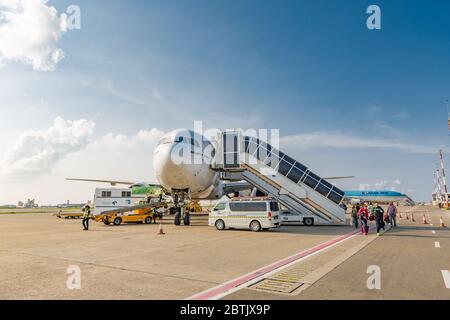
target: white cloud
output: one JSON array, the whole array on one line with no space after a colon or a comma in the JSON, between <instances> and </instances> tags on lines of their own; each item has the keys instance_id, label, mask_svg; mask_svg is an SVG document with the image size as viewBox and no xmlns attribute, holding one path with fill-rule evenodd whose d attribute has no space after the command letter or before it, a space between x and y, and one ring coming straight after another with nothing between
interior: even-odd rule
<instances>
[{"instance_id":1,"label":"white cloud","mask_svg":"<svg viewBox=\"0 0 450 320\"><path fill-rule=\"evenodd\" d=\"M383 180L383 181L376 182L374 185L375 189L377 190L381 190L386 188L388 184L388 181L387 180Z\"/></svg>"},{"instance_id":2,"label":"white cloud","mask_svg":"<svg viewBox=\"0 0 450 320\"><path fill-rule=\"evenodd\" d=\"M358 136L350 135L339 132L313 132L309 133L306 133L281 137L280 142L281 146L286 147L290 147L302 149L319 148L341 148L352 149L357 148L361 149L366 148L374 148L393 149L399 151L413 153L419 153L434 154L439 147L436 147L417 144L395 138L390 139L388 138L366 138Z\"/></svg>"},{"instance_id":3,"label":"white cloud","mask_svg":"<svg viewBox=\"0 0 450 320\"><path fill-rule=\"evenodd\" d=\"M65 15L59 16L57 10L53 7L47 5L47 0L0 0L0 64L4 64L12 61L17 61L32 65L34 70L45 71L53 71L58 62L64 57L64 52L58 47L58 43L62 36L67 30L67 19Z\"/></svg>"},{"instance_id":4,"label":"white cloud","mask_svg":"<svg viewBox=\"0 0 450 320\"><path fill-rule=\"evenodd\" d=\"M93 122L83 119L72 121L67 121L58 116L54 121L53 125L45 130L39 131L27 131L22 134L11 148L7 149L1 166L1 174L8 175L23 176L28 177L50 172L55 165L67 155L85 148L89 143L90 137L92 136L95 125Z\"/></svg>"},{"instance_id":5,"label":"white cloud","mask_svg":"<svg viewBox=\"0 0 450 320\"><path fill-rule=\"evenodd\" d=\"M402 182L398 179L393 180L395 181L383 180L379 181L372 184L368 183L363 183L359 185L359 189L363 191L366 190L385 190L396 191L396 186L399 186Z\"/></svg>"},{"instance_id":6,"label":"white cloud","mask_svg":"<svg viewBox=\"0 0 450 320\"><path fill-rule=\"evenodd\" d=\"M148 130L141 130L135 135L130 137L126 135L109 133L104 136L97 142L98 144L110 147L134 147L139 144L156 144L159 139L164 135L164 132L155 128Z\"/></svg>"},{"instance_id":7,"label":"white cloud","mask_svg":"<svg viewBox=\"0 0 450 320\"><path fill-rule=\"evenodd\" d=\"M363 191L365 190L369 190L371 189L371 185L369 184L360 184L359 189L359 190Z\"/></svg>"}]
</instances>

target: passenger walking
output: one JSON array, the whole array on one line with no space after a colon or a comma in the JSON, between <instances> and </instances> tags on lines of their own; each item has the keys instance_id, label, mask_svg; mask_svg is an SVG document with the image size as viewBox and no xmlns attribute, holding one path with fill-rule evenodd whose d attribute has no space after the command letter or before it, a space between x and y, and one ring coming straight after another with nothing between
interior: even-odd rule
<instances>
[{"instance_id":1,"label":"passenger walking","mask_svg":"<svg viewBox=\"0 0 450 320\"><path fill-rule=\"evenodd\" d=\"M367 235L369 230L368 222L369 216L369 211L367 207L368 207L366 202L360 209L358 212L358 214L361 224L361 233L359 234L363 234Z\"/></svg>"},{"instance_id":2,"label":"passenger walking","mask_svg":"<svg viewBox=\"0 0 450 320\"><path fill-rule=\"evenodd\" d=\"M89 226L90 212L90 208L87 206L83 208L83 216L82 218L83 230L89 230Z\"/></svg>"},{"instance_id":3,"label":"passenger walking","mask_svg":"<svg viewBox=\"0 0 450 320\"><path fill-rule=\"evenodd\" d=\"M359 205L355 205L352 207L352 211L351 213L353 225L355 228L356 229L358 228L359 224L358 217L358 213L360 208Z\"/></svg>"},{"instance_id":4,"label":"passenger walking","mask_svg":"<svg viewBox=\"0 0 450 320\"><path fill-rule=\"evenodd\" d=\"M385 230L384 213L384 209L380 206L377 204L375 204L374 208L375 222L376 220L377 235L381 234L379 233L381 229Z\"/></svg>"},{"instance_id":5,"label":"passenger walking","mask_svg":"<svg viewBox=\"0 0 450 320\"><path fill-rule=\"evenodd\" d=\"M375 210L376 206L372 204L374 203L370 202L369 203L368 208L369 214L369 216L371 216L375 217Z\"/></svg>"},{"instance_id":6,"label":"passenger walking","mask_svg":"<svg viewBox=\"0 0 450 320\"><path fill-rule=\"evenodd\" d=\"M393 204L395 203L390 203L390 204L387 210L388 215L389 215L391 227L397 227L396 223L397 207Z\"/></svg>"}]
</instances>

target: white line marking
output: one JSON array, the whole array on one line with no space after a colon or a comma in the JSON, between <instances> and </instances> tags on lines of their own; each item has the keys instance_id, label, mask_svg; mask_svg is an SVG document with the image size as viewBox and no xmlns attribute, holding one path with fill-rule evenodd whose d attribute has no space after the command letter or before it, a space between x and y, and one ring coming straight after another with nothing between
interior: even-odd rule
<instances>
[{"instance_id":1,"label":"white line marking","mask_svg":"<svg viewBox=\"0 0 450 320\"><path fill-rule=\"evenodd\" d=\"M445 285L447 289L450 289L450 271L448 270L441 270Z\"/></svg>"},{"instance_id":2,"label":"white line marking","mask_svg":"<svg viewBox=\"0 0 450 320\"><path fill-rule=\"evenodd\" d=\"M437 232L434 230L430 231L434 234Z\"/></svg>"},{"instance_id":3,"label":"white line marking","mask_svg":"<svg viewBox=\"0 0 450 320\"><path fill-rule=\"evenodd\" d=\"M211 288L187 298L183 300L217 300L237 291L247 287L267 277L291 266L297 263L331 248L358 235L357 231L353 231L343 235L324 243L318 245L271 264L271 265L264 267L240 277L226 282L218 286ZM271 270L256 277L257 278L252 277L249 280L241 282L240 280L253 275L259 273L259 270L266 269L271 269ZM271 267L293 258L298 255L302 256L278 267ZM234 282L240 282L235 287ZM226 288L227 286L231 286L230 288ZM370 230L374 230L371 227Z\"/></svg>"},{"instance_id":4,"label":"white line marking","mask_svg":"<svg viewBox=\"0 0 450 320\"><path fill-rule=\"evenodd\" d=\"M430 223L430 226L432 226L434 225Z\"/></svg>"},{"instance_id":5,"label":"white line marking","mask_svg":"<svg viewBox=\"0 0 450 320\"><path fill-rule=\"evenodd\" d=\"M436 241L435 244L435 248L440 248L440 243Z\"/></svg>"}]
</instances>

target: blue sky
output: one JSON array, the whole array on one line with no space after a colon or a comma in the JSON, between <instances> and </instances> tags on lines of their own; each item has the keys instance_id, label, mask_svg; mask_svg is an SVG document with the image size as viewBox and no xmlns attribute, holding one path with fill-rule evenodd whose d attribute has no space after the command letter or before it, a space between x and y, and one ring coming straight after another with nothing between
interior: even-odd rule
<instances>
[{"instance_id":1,"label":"blue sky","mask_svg":"<svg viewBox=\"0 0 450 320\"><path fill-rule=\"evenodd\" d=\"M356 179L339 182L344 189L367 187L394 188L408 193L417 200L428 200L432 189L432 172L439 148L448 146L445 101L450 95L450 29L448 1L121 1L70 1L48 1L60 13L73 3L81 7L82 29L65 32L56 46L66 53L52 72L35 70L27 63L8 61L0 70L0 117L10 119L0 140L0 147L6 152L15 145L25 131L42 131L51 127L56 116L69 121L84 119L96 124L88 143L62 153L41 172L15 179L13 184L0 183L0 203L13 203L19 198L35 196L42 202L61 202L68 198L81 201L91 196L92 184L73 186L60 178L74 173L87 177L154 180L151 165L151 144L139 146L133 138L139 130L157 129L164 132L180 127L193 127L193 120L203 120L207 127L277 128L285 139L285 150L318 172L327 175L356 174ZM366 26L366 8L373 3L379 5L382 12L382 30L369 31ZM103 143L107 134L111 138L121 135L126 138L112 140L129 141L127 147ZM49 183L61 187L59 192L42 191L39 186ZM124 163L131 157L136 164L132 169ZM85 161L88 153L96 155L96 160Z\"/></svg>"}]
</instances>

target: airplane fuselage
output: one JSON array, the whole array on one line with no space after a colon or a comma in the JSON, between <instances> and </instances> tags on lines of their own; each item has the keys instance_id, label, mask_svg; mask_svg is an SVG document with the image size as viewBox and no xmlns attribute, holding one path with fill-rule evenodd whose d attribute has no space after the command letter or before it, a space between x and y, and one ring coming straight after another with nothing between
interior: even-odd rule
<instances>
[{"instance_id":1,"label":"airplane fuselage","mask_svg":"<svg viewBox=\"0 0 450 320\"><path fill-rule=\"evenodd\" d=\"M154 151L154 168L156 178L163 187L170 192L181 191L185 190L189 193L189 197L193 199L200 199L217 198L216 194L220 188L220 182L219 175L216 171L212 170L210 164L213 159L215 150L214 146L210 142L200 135L189 130L177 130L167 134L162 137Z\"/></svg>"},{"instance_id":2,"label":"airplane fuselage","mask_svg":"<svg viewBox=\"0 0 450 320\"><path fill-rule=\"evenodd\" d=\"M360 191L345 191L345 200L352 202L381 202L383 203L404 201L410 199L406 195L399 192L394 191L374 190L364 190Z\"/></svg>"}]
</instances>

